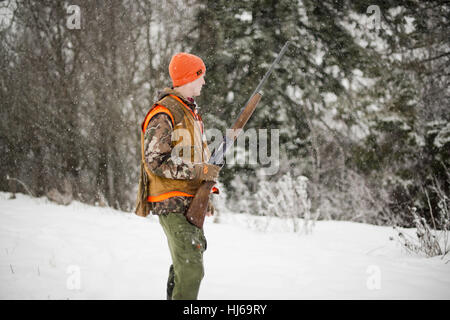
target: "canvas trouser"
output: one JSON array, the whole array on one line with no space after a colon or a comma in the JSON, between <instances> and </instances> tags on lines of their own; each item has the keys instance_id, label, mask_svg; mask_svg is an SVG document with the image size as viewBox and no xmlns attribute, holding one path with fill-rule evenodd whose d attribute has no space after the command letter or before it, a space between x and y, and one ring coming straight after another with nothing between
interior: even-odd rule
<instances>
[{"instance_id":1,"label":"canvas trouser","mask_svg":"<svg viewBox=\"0 0 450 320\"><path fill-rule=\"evenodd\" d=\"M172 260L172 264L169 271L169 277L167 285L167 298L175 300L193 300L197 299L198 294L201 281L204 275L203 259L203 255L207 245L203 230L198 228L186 220L185 216L179 213L169 213L167 214L160 214L159 219L160 223L167 237Z\"/></svg>"}]
</instances>

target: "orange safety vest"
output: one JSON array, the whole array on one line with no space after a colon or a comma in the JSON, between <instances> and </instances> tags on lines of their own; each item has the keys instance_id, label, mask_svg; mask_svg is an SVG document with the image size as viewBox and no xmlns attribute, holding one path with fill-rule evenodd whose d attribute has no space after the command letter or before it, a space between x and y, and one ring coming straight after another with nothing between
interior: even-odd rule
<instances>
[{"instance_id":1,"label":"orange safety vest","mask_svg":"<svg viewBox=\"0 0 450 320\"><path fill-rule=\"evenodd\" d=\"M142 159L149 179L149 194L147 198L148 202L157 202L165 200L172 197L179 196L193 197L203 181L197 180L187 180L171 179L159 176L153 173L147 168L144 156L144 134L151 119L157 114L163 113L169 115L175 133L177 129L186 129L191 139L186 142L184 138L180 141L176 139L172 142L174 147L180 143L182 147L188 147L191 151L190 160L194 161L196 156L191 153L194 148L194 153L200 150L201 154L201 162L208 162L210 155L203 133L203 123L201 117L177 96L173 94L169 94L153 105L147 114L142 124L141 145ZM214 187L212 192L218 193L218 189ZM190 155L182 155L188 157Z\"/></svg>"}]
</instances>

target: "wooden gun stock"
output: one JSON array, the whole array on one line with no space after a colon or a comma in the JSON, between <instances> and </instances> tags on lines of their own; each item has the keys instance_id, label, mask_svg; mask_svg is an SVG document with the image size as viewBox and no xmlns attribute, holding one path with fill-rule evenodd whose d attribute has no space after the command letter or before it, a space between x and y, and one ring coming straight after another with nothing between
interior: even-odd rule
<instances>
[{"instance_id":1,"label":"wooden gun stock","mask_svg":"<svg viewBox=\"0 0 450 320\"><path fill-rule=\"evenodd\" d=\"M215 181L204 181L199 188L191 202L186 214L186 218L189 222L193 224L202 230L204 222L209 199L209 196L211 192L212 187L215 185Z\"/></svg>"}]
</instances>

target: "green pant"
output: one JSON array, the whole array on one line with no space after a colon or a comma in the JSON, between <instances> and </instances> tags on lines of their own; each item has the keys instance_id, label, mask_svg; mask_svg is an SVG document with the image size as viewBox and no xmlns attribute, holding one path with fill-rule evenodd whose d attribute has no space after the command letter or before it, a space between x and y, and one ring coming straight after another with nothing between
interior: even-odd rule
<instances>
[{"instance_id":1,"label":"green pant","mask_svg":"<svg viewBox=\"0 0 450 320\"><path fill-rule=\"evenodd\" d=\"M177 300L193 300L197 299L200 283L204 275L203 260L203 253L206 249L206 240L203 231L187 221L183 215L178 213L160 214L159 220L167 237L172 260L172 264L169 270L169 277L167 285L167 298Z\"/></svg>"}]
</instances>

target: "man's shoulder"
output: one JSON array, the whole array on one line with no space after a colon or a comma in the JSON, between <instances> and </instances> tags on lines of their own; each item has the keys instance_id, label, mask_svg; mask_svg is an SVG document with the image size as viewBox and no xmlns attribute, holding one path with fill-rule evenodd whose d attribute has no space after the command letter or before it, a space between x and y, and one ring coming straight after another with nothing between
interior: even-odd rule
<instances>
[{"instance_id":1,"label":"man's shoulder","mask_svg":"<svg viewBox=\"0 0 450 320\"><path fill-rule=\"evenodd\" d=\"M175 123L180 123L184 115L183 108L183 107L177 99L170 94L168 94L156 102L156 105L159 106L165 107L172 115L174 119Z\"/></svg>"}]
</instances>

